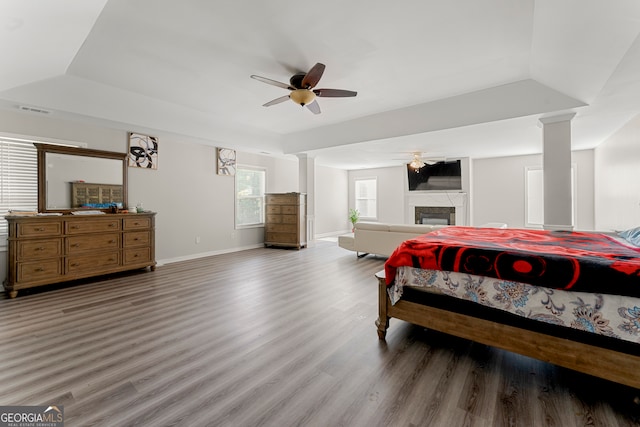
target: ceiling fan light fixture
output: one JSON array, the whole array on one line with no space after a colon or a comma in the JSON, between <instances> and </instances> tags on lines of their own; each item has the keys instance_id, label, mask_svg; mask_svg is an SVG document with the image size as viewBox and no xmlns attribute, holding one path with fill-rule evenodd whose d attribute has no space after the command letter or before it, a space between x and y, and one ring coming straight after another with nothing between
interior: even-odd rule
<instances>
[{"instance_id":1,"label":"ceiling fan light fixture","mask_svg":"<svg viewBox=\"0 0 640 427\"><path fill-rule=\"evenodd\" d=\"M314 101L316 97L316 95L313 91L305 89L296 89L291 92L289 96L292 101L302 106L308 105Z\"/></svg>"},{"instance_id":2,"label":"ceiling fan light fixture","mask_svg":"<svg viewBox=\"0 0 640 427\"><path fill-rule=\"evenodd\" d=\"M421 168L425 166L425 163L422 161L420 156L416 154L413 159L409 164L409 166L413 169L417 171Z\"/></svg>"}]
</instances>

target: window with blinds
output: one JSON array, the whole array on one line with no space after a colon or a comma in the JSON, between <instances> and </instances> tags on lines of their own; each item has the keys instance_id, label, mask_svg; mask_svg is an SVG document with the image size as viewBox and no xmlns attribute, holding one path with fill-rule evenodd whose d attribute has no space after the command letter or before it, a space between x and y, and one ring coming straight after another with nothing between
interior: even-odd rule
<instances>
[{"instance_id":1,"label":"window with blinds","mask_svg":"<svg viewBox=\"0 0 640 427\"><path fill-rule=\"evenodd\" d=\"M37 152L35 147L32 143L13 141L0 138L0 236L7 236L7 223L4 216L11 210L37 211Z\"/></svg>"},{"instance_id":2,"label":"window with blinds","mask_svg":"<svg viewBox=\"0 0 640 427\"><path fill-rule=\"evenodd\" d=\"M377 178L355 178L355 207L360 214L360 219L373 220L377 220Z\"/></svg>"}]
</instances>

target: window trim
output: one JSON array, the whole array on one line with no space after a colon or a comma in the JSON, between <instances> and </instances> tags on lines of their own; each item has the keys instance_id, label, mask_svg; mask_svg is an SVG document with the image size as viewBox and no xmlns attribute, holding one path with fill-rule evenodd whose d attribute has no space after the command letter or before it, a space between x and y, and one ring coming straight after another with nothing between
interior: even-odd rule
<instances>
[{"instance_id":1,"label":"window trim","mask_svg":"<svg viewBox=\"0 0 640 427\"><path fill-rule=\"evenodd\" d=\"M264 227L265 225L265 195L267 191L267 168L259 166L236 164L236 173L234 179L234 229L238 230L243 229L248 229ZM260 223L250 224L238 224L238 181L237 183L238 172L242 169L252 170L264 172L264 190L262 196L262 218Z\"/></svg>"}]
</instances>

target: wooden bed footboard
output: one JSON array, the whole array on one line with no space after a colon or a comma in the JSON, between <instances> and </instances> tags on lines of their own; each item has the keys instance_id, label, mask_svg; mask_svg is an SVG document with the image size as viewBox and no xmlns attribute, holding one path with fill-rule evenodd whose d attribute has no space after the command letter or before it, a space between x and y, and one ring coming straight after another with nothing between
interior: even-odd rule
<instances>
[{"instance_id":1,"label":"wooden bed footboard","mask_svg":"<svg viewBox=\"0 0 640 427\"><path fill-rule=\"evenodd\" d=\"M640 389L640 356L550 335L496 322L413 302L401 300L392 306L387 293L384 270L376 274L379 285L379 316L376 322L379 339L384 340L389 326L389 318L395 318L424 327L537 359L577 371Z\"/></svg>"}]
</instances>

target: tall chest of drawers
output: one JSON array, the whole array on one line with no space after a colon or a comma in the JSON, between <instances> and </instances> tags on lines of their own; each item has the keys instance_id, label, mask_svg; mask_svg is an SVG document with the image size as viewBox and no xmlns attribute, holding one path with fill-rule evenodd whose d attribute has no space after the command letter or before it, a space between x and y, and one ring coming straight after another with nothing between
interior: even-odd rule
<instances>
[{"instance_id":1,"label":"tall chest of drawers","mask_svg":"<svg viewBox=\"0 0 640 427\"><path fill-rule=\"evenodd\" d=\"M10 297L15 297L19 290L33 287L146 267L155 268L155 212L135 214L73 215L57 216L7 216L8 226L8 253L7 276L4 286Z\"/></svg>"},{"instance_id":2,"label":"tall chest of drawers","mask_svg":"<svg viewBox=\"0 0 640 427\"><path fill-rule=\"evenodd\" d=\"M265 207L266 211L265 232L265 246L295 247L299 249L307 246L306 235L306 194L298 193L272 193L265 195Z\"/></svg>"}]
</instances>

